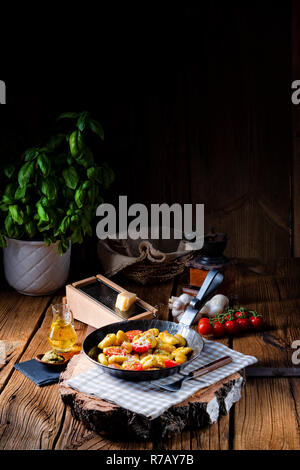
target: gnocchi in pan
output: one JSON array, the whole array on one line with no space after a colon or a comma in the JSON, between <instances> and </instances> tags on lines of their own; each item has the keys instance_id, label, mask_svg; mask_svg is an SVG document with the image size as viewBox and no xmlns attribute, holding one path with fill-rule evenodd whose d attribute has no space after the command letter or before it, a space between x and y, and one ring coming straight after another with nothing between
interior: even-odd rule
<instances>
[{"instance_id":1,"label":"gnocchi in pan","mask_svg":"<svg viewBox=\"0 0 300 470\"><path fill-rule=\"evenodd\" d=\"M167 330L162 332L155 328L146 331L136 330L132 330L124 332L120 330L116 333L107 334L101 342L89 351L89 356L95 359L101 364L105 366L121 369L138 371L147 370L153 370L176 366L187 361L192 352L192 348L188 347L185 338L179 334L172 335Z\"/></svg>"}]
</instances>

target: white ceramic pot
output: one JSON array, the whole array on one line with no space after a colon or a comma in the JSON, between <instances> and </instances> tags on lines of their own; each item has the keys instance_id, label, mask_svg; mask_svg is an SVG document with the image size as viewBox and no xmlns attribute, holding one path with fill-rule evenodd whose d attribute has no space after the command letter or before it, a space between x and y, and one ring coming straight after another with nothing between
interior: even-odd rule
<instances>
[{"instance_id":1,"label":"white ceramic pot","mask_svg":"<svg viewBox=\"0 0 300 470\"><path fill-rule=\"evenodd\" d=\"M58 252L58 242L54 243L47 247L43 241L25 241L14 239L6 238L7 246L3 250L4 271L7 282L15 289L22 294L35 296L40 295L46 295L54 292L65 284L68 278L70 263L71 245L71 241L67 252L62 255Z\"/></svg>"}]
</instances>

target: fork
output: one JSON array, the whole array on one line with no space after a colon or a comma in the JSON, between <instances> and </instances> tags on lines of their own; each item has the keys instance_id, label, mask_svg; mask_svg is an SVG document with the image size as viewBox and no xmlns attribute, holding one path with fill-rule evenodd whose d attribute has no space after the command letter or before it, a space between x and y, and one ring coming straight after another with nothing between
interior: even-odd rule
<instances>
[{"instance_id":1,"label":"fork","mask_svg":"<svg viewBox=\"0 0 300 470\"><path fill-rule=\"evenodd\" d=\"M193 371L188 374L184 375L184 377L172 383L166 384L151 383L156 387L158 387L171 392L175 392L181 389L182 385L185 381L199 377L207 373L211 372L228 364L232 362L232 358L229 356L224 356L200 368L195 371Z\"/></svg>"}]
</instances>

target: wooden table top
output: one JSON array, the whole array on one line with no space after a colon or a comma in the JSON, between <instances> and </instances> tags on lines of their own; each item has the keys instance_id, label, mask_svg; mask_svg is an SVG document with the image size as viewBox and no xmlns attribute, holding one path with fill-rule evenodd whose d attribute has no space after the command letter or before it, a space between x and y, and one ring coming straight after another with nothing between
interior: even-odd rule
<instances>
[{"instance_id":1,"label":"wooden table top","mask_svg":"<svg viewBox=\"0 0 300 470\"><path fill-rule=\"evenodd\" d=\"M16 363L31 359L38 353L49 350L46 337L52 319L51 304L60 302L62 295L39 297L26 297L8 288L0 292L0 344L6 348L6 361L2 360L0 346L0 449L79 449L127 450L144 449L155 450L240 449L300 449L300 377L248 377L241 399L231 410L229 414L210 427L197 431L187 431L168 440L139 443L133 442L113 442L88 430L80 423L74 420L69 410L61 401L57 384L40 388L12 367ZM241 260L227 269L226 278L231 280L239 305L261 312L268 324L264 332L252 333L232 339L224 338L219 341L246 354L254 355L259 359L258 368L298 368L292 362L292 342L300 339L300 259L280 259L263 265L253 260ZM142 287L127 283L123 286L135 292L144 300L159 307L160 316L165 319L169 318L168 298L181 292L182 285L188 282L185 274L169 282L155 286ZM80 341L85 337L87 326L76 321L75 327Z\"/></svg>"}]
</instances>

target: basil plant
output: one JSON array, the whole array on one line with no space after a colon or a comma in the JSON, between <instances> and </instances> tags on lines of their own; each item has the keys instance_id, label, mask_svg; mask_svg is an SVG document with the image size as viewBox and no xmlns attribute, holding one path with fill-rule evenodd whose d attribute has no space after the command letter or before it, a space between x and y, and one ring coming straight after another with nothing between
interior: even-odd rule
<instances>
[{"instance_id":1,"label":"basil plant","mask_svg":"<svg viewBox=\"0 0 300 470\"><path fill-rule=\"evenodd\" d=\"M3 191L0 195L0 246L6 247L5 237L27 240L43 240L47 246L59 240L58 248L60 253L66 252L69 246L69 239L74 243L82 243L84 235L92 235L92 228L91 224L95 216L96 207L103 202L100 191L108 188L114 179L114 173L107 163L96 164L92 150L88 145L89 138L94 132L103 142L104 138L104 132L100 123L92 118L87 111L80 113L63 113L58 119L66 119L70 126L68 132L55 135L45 145L28 149L16 165L9 165L4 168L4 180Z\"/></svg>"}]
</instances>

